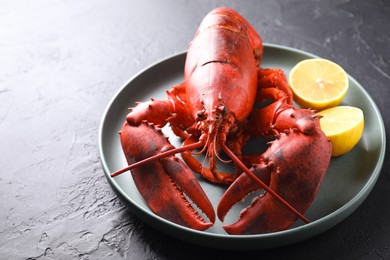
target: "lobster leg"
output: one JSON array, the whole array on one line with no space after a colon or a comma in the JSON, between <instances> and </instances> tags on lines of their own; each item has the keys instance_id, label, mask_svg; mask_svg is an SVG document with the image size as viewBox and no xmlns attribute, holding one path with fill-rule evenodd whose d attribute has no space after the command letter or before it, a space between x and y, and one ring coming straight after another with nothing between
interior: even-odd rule
<instances>
[{"instance_id":1,"label":"lobster leg","mask_svg":"<svg viewBox=\"0 0 390 260\"><path fill-rule=\"evenodd\" d=\"M254 165L253 172L260 178L265 179L270 178L269 187L283 198L293 207L299 212L305 212L312 202L316 195L325 173L330 160L329 151L330 144L327 139L316 135L321 135L321 133L316 133L313 135L307 135L297 131L293 131L285 133L281 133L278 139L276 139L265 153L261 155L258 165ZM259 197L245 210L241 213L240 218L236 223L224 226L225 230L231 234L243 234L275 232L289 227L297 220L297 216L294 214L266 191L264 194ZM255 185L246 174L242 174L238 178L227 190L219 203L217 211L218 217L223 220L227 212L234 204L243 199L249 194L260 187ZM323 148L324 152L320 152Z\"/></svg>"},{"instance_id":2,"label":"lobster leg","mask_svg":"<svg viewBox=\"0 0 390 260\"><path fill-rule=\"evenodd\" d=\"M279 112L284 110L282 108L286 105L292 105L292 93L287 84L287 80L282 70L278 69L259 69L258 74L259 80L256 101L257 105L272 99L272 103L260 109L254 107L249 117L249 121L245 130L247 135L254 136L271 136L278 131L274 131L275 122Z\"/></svg>"},{"instance_id":3,"label":"lobster leg","mask_svg":"<svg viewBox=\"0 0 390 260\"><path fill-rule=\"evenodd\" d=\"M285 103L292 105L293 97L292 92L287 82L284 72L280 69L272 69L268 68L264 69L258 69L258 85L260 88L260 90L269 89L275 89L279 91L274 92L273 99L278 100L282 98L286 98ZM258 91L257 94L256 102L260 102L265 99L269 97L268 95L264 95L264 93Z\"/></svg>"},{"instance_id":4,"label":"lobster leg","mask_svg":"<svg viewBox=\"0 0 390 260\"><path fill-rule=\"evenodd\" d=\"M205 144L201 136L198 143L185 147L179 148L173 147L159 128L169 122L174 133L184 138L188 137L188 133L183 130L188 129L194 122L185 103L185 85L181 84L167 91L167 99L144 102L138 102L136 107L132 108L120 133L121 144L129 166L112 174L112 177L131 169L131 173L138 190L152 211L163 218L181 225L199 230L203 230L212 226L215 220L215 213L210 201L191 171L181 160L173 155L183 149L194 149ZM200 209L200 213L194 208L194 204Z\"/></svg>"},{"instance_id":5,"label":"lobster leg","mask_svg":"<svg viewBox=\"0 0 390 260\"><path fill-rule=\"evenodd\" d=\"M201 175L206 179L214 183L226 184L230 184L237 178L237 174L230 173L226 173L219 171L217 172L217 176L212 172L217 170L215 169L206 167L194 157L191 151L185 151L181 153L182 158L191 169L196 173ZM189 137L183 142L183 146L194 144L198 141L192 137Z\"/></svg>"},{"instance_id":6,"label":"lobster leg","mask_svg":"<svg viewBox=\"0 0 390 260\"><path fill-rule=\"evenodd\" d=\"M284 92L282 88L272 87L272 82L260 80L261 84L259 88L259 100L270 98L274 100L271 104L260 109L253 109L246 132L252 135L275 135L275 139L265 153L258 156L258 162L250 170L259 178L269 182L269 188L285 200L296 210L301 213L305 212L314 199L328 167L331 156L331 144L320 129L319 120L315 115L313 111L293 108L289 101L289 94ZM231 234L244 234L273 232L285 229L292 225L299 217L268 192L264 193L255 199L250 206L243 211L236 223L225 225L224 229ZM247 174L241 174L226 191L219 203L217 211L218 217L223 220L230 208L255 190L261 190L260 186L252 182ZM285 76L278 73L275 77L282 77L282 81L275 82L284 82ZM271 72L267 71L269 79L273 78Z\"/></svg>"},{"instance_id":7,"label":"lobster leg","mask_svg":"<svg viewBox=\"0 0 390 260\"><path fill-rule=\"evenodd\" d=\"M199 230L203 230L212 226L215 220L215 214L211 203L198 182L192 173L184 163L173 155L170 155L135 168L131 172L133 178L138 190L152 211L156 214L168 220L181 225ZM160 130L155 128L153 124L150 124L145 121L135 126L125 123L120 133L121 142L124 153L129 164L137 162L163 152L172 148L172 146ZM187 199L187 197L207 216L207 220L197 211Z\"/></svg>"},{"instance_id":8,"label":"lobster leg","mask_svg":"<svg viewBox=\"0 0 390 260\"><path fill-rule=\"evenodd\" d=\"M137 102L137 106L133 108L130 108L130 113L127 115L126 120L130 125L138 125L145 120L154 124L159 127L163 127L169 122L174 133L183 138L187 138L188 134L183 131L189 128L195 122L186 103L185 83L172 87L167 93L167 99L159 100L152 99L151 101L145 102Z\"/></svg>"}]
</instances>

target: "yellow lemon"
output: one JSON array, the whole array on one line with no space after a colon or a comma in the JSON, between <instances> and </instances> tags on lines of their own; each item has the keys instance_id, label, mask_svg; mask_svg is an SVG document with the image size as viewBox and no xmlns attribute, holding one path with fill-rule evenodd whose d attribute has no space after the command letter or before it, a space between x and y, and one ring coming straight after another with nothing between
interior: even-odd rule
<instances>
[{"instance_id":1,"label":"yellow lemon","mask_svg":"<svg viewBox=\"0 0 390 260\"><path fill-rule=\"evenodd\" d=\"M321 129L325 134L331 141L332 145L332 156L334 157L339 156L348 152L358 143L362 135L364 127L364 116L362 110L358 108L349 106L338 106L336 107L330 108L317 113L317 115L323 116L320 120Z\"/></svg>"},{"instance_id":2,"label":"yellow lemon","mask_svg":"<svg viewBox=\"0 0 390 260\"><path fill-rule=\"evenodd\" d=\"M311 108L315 110L321 110L339 105L349 89L349 82L347 73L337 64L326 59L315 58L304 60L295 65L289 74L289 85L292 90L294 97L294 101L304 108Z\"/></svg>"}]
</instances>

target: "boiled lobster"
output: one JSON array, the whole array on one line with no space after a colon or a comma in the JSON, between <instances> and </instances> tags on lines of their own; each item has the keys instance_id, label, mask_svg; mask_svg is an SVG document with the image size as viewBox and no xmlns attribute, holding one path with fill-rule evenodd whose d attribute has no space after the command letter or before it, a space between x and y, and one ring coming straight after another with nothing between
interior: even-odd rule
<instances>
[{"instance_id":1,"label":"boiled lobster","mask_svg":"<svg viewBox=\"0 0 390 260\"><path fill-rule=\"evenodd\" d=\"M236 11L226 8L218 8L211 11L204 19L189 46L184 71L184 83L173 87L167 92L167 99L140 102L129 112L120 134L121 144L129 166L112 174L112 177L130 170L138 190L154 213L175 223L199 230L208 229L215 221L215 210L191 171L198 173L211 182L230 185L218 204L217 215L222 221L232 206L256 190L265 190L241 215L236 223L223 226L229 234L267 233L286 229L298 219L309 222L303 215L315 197L329 164L331 156L331 145L320 128L319 119L313 111L292 107L292 95L283 72L279 69L260 69L263 52L262 40L249 23ZM264 154L246 155L242 153L243 146L253 136L275 137ZM184 140L182 147L174 148L160 129L169 123L173 132ZM235 163L235 173L220 172L217 166L217 161ZM194 154L206 153L209 167L195 159ZM182 160L176 157L176 153L181 153ZM193 208L194 203L201 212ZM222 155L230 159L222 159Z\"/></svg>"}]
</instances>

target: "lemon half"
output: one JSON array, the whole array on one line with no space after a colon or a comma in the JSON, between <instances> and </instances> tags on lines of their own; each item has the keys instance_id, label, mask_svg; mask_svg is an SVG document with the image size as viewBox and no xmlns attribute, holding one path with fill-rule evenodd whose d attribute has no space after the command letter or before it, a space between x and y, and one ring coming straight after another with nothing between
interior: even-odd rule
<instances>
[{"instance_id":1,"label":"lemon half","mask_svg":"<svg viewBox=\"0 0 390 260\"><path fill-rule=\"evenodd\" d=\"M319 115L323 117L320 120L321 129L325 134L331 141L332 145L332 156L335 157L342 155L352 150L359 141L363 133L364 127L364 115L361 109L355 107L347 106L338 106L336 107L330 108L317 113Z\"/></svg>"},{"instance_id":2,"label":"lemon half","mask_svg":"<svg viewBox=\"0 0 390 260\"><path fill-rule=\"evenodd\" d=\"M315 58L304 60L295 65L289 74L289 85L292 90L294 96L294 100L303 108L310 108L318 111L339 105L349 89L349 82L347 73L338 64L326 59Z\"/></svg>"}]
</instances>

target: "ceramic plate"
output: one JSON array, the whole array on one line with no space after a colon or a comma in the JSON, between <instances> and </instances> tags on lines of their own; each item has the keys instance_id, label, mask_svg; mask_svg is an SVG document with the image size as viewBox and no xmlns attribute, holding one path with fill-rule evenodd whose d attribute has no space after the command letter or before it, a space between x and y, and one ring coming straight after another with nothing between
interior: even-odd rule
<instances>
[{"instance_id":1,"label":"ceramic plate","mask_svg":"<svg viewBox=\"0 0 390 260\"><path fill-rule=\"evenodd\" d=\"M363 110L365 118L365 127L363 135L357 146L350 152L341 157L332 159L324 181L314 202L304 215L312 221L308 224L298 222L288 230L268 234L231 236L222 229L222 224L217 220L214 226L205 231L196 231L176 224L161 218L151 212L136 189L130 173L128 172L114 178L110 178L110 173L127 166L120 144L118 133L124 123L128 108L134 106L134 101L145 101L151 98L165 98L165 91L173 85L181 83L183 79L184 64L186 52L183 52L163 60L147 68L131 79L124 85L112 99L104 113L99 130L99 149L101 162L108 181L119 197L128 205L132 212L145 222L168 235L184 241L198 245L223 249L232 249L243 250L272 248L297 242L316 235L336 225L352 213L365 199L372 189L380 173L385 153L385 132L383 122L380 113L372 99L360 84L350 76L350 88L341 105L349 105L358 107ZM304 59L316 57L312 54L289 48L275 45L267 44L265 48L262 67L277 67L283 69L287 76L295 64ZM198 178L215 208L224 191L223 187L213 185ZM175 146L180 146L180 140L171 133L168 128L164 128L165 133L170 136L170 140ZM229 216L237 217L241 206L233 209Z\"/></svg>"}]
</instances>

